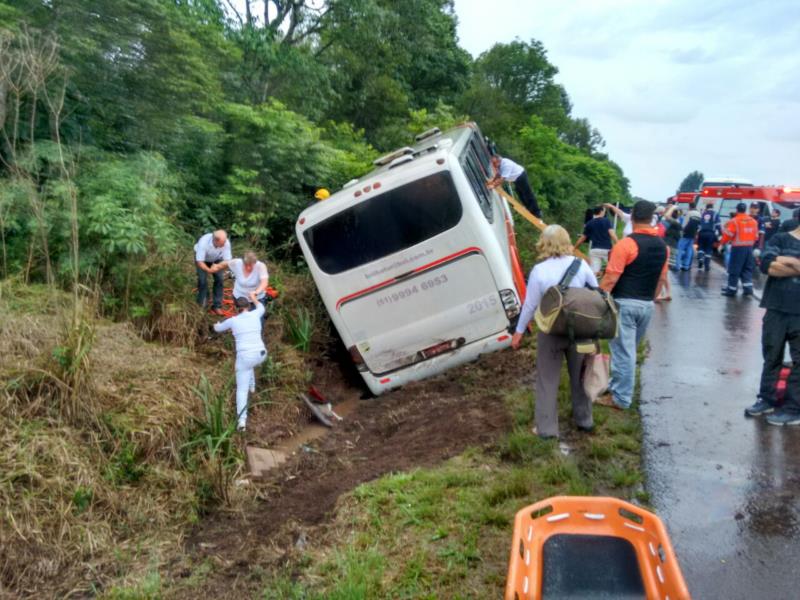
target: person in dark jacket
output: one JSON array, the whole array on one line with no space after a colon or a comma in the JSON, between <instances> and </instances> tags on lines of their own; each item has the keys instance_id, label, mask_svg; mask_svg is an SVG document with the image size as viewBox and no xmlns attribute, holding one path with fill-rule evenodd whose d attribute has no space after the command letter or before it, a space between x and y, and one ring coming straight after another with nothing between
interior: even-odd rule
<instances>
[{"instance_id":1,"label":"person in dark jacket","mask_svg":"<svg viewBox=\"0 0 800 600\"><path fill-rule=\"evenodd\" d=\"M773 425L800 425L800 225L790 232L781 232L774 235L762 254L760 268L768 277L763 293L761 305L766 311L763 318L762 341L763 366L757 403L744 410L747 416L769 415L766 423ZM792 366L787 382L784 405L778 408L776 398L776 385L783 362L785 348L788 343Z\"/></svg>"},{"instance_id":2,"label":"person in dark jacket","mask_svg":"<svg viewBox=\"0 0 800 600\"><path fill-rule=\"evenodd\" d=\"M764 223L764 245L766 246L774 235L779 232L781 224L781 214L779 210L773 209L771 214L771 218Z\"/></svg>"},{"instance_id":3,"label":"person in dark jacket","mask_svg":"<svg viewBox=\"0 0 800 600\"><path fill-rule=\"evenodd\" d=\"M698 254L698 269L704 269L707 273L710 269L710 263L713 252L713 246L717 239L715 212L707 208L702 214L697 234Z\"/></svg>"}]
</instances>

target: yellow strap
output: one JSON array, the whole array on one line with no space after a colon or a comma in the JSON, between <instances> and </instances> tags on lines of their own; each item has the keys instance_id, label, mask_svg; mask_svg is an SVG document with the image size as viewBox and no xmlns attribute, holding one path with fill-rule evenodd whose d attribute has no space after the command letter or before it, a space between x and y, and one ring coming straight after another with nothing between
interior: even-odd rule
<instances>
[{"instance_id":1,"label":"yellow strap","mask_svg":"<svg viewBox=\"0 0 800 600\"><path fill-rule=\"evenodd\" d=\"M543 231L547 225L540 219L528 211L524 205L515 198L503 190L501 186L494 188L518 213L540 231ZM587 257L578 249L574 250L574 255L588 261Z\"/></svg>"}]
</instances>

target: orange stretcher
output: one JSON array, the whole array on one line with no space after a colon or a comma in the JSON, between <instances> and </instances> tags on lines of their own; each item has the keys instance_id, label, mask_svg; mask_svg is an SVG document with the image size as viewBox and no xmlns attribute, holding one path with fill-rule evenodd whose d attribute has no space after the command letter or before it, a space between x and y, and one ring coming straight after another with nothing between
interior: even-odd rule
<instances>
[{"instance_id":1,"label":"orange stretcher","mask_svg":"<svg viewBox=\"0 0 800 600\"><path fill-rule=\"evenodd\" d=\"M516 600L588 598L646 598L650 600L686 600L690 597L665 527L656 515L639 507L615 498L603 497L553 497L522 509L516 515L505 595L505 600Z\"/></svg>"},{"instance_id":2,"label":"orange stretcher","mask_svg":"<svg viewBox=\"0 0 800 600\"><path fill-rule=\"evenodd\" d=\"M223 288L223 296L220 316L228 318L236 315L237 313L233 296L233 288L227 286ZM269 301L276 299L279 295L279 291L270 286L268 286L265 293ZM213 308L209 305L208 310L209 313L213 313ZM197 293L197 287L192 290L193 295Z\"/></svg>"}]
</instances>

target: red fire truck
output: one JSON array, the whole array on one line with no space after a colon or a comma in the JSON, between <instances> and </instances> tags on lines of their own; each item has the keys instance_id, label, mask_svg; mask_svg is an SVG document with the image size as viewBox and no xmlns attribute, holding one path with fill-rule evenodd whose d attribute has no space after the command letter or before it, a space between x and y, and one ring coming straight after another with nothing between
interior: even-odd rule
<instances>
[{"instance_id":1,"label":"red fire truck","mask_svg":"<svg viewBox=\"0 0 800 600\"><path fill-rule=\"evenodd\" d=\"M695 195L698 202L698 209L702 210L708 203L713 203L714 209L723 225L729 218L731 213L736 211L736 205L742 202L747 204L758 203L760 207L760 216L770 218L772 210L778 210L782 221L792 218L793 212L800 207L800 187L778 186L754 186L752 187L707 187Z\"/></svg>"}]
</instances>

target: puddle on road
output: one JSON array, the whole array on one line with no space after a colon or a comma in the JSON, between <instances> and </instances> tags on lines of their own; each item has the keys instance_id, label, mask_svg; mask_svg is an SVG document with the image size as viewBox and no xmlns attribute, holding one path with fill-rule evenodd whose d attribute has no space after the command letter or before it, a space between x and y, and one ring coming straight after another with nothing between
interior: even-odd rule
<instances>
[{"instance_id":1,"label":"puddle on road","mask_svg":"<svg viewBox=\"0 0 800 600\"><path fill-rule=\"evenodd\" d=\"M763 496L752 498L745 507L744 514L737 513L735 518L744 522L746 526L756 533L767 536L778 536L791 539L795 537L798 531L798 521L794 505L795 500L793 494L783 492L775 494L767 493Z\"/></svg>"}]
</instances>

